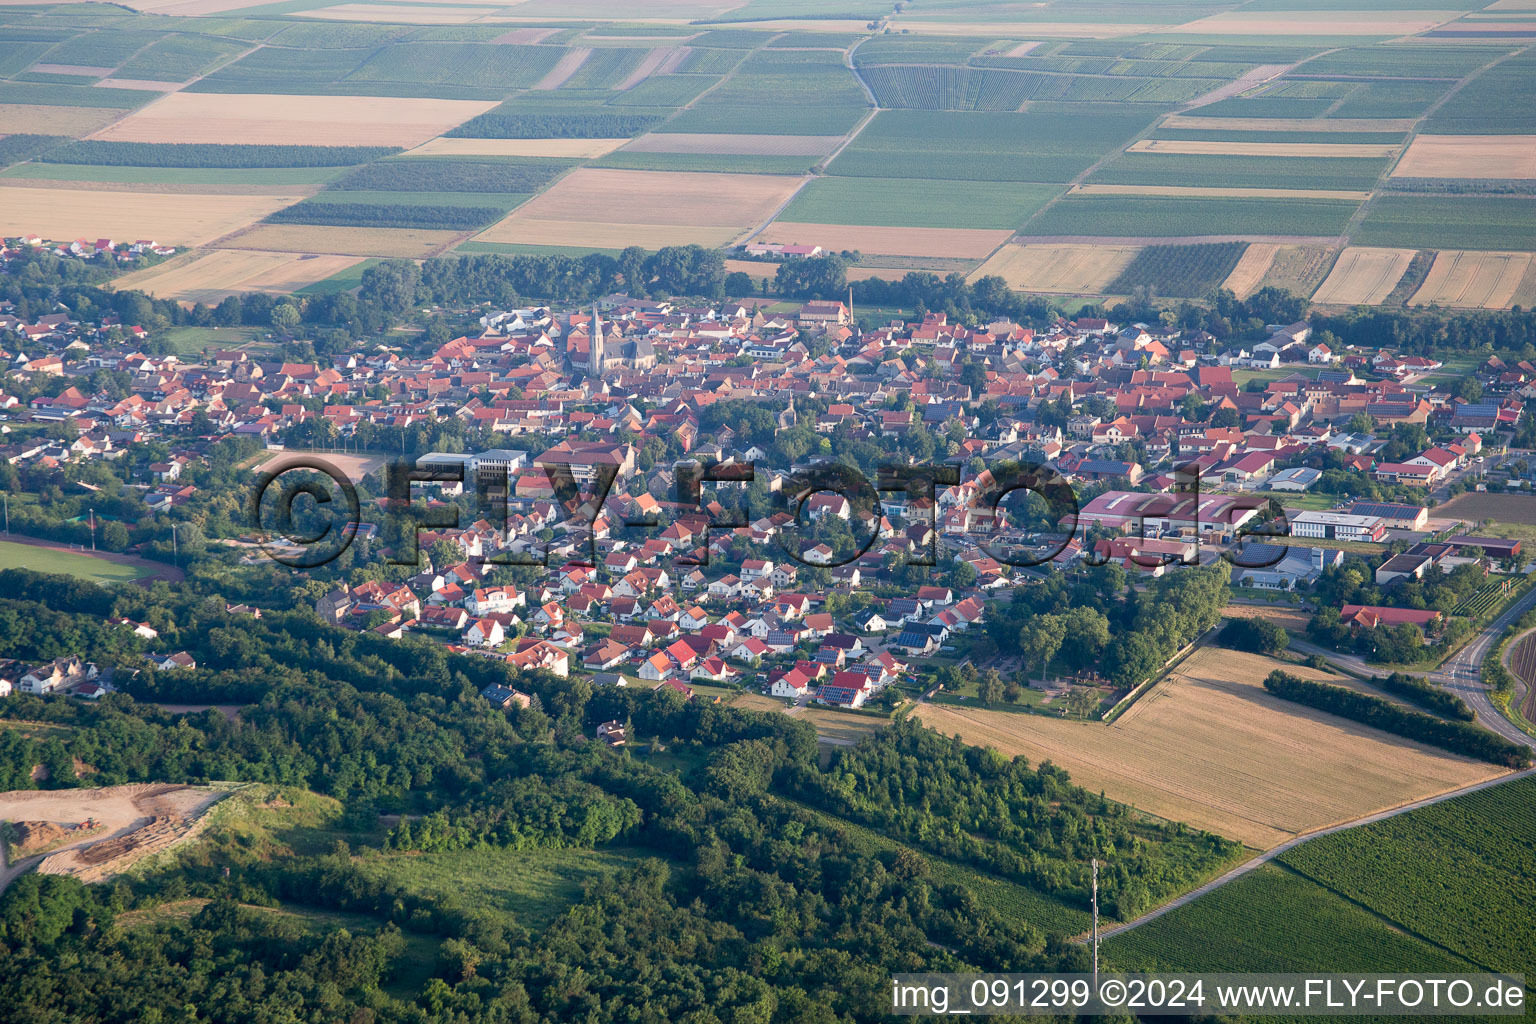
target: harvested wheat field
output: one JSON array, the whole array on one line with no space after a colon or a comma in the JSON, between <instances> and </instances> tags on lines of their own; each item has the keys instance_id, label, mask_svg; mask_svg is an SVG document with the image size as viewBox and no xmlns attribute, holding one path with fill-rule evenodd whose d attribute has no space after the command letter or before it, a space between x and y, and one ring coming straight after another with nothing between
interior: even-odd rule
<instances>
[{"instance_id":1,"label":"harvested wheat field","mask_svg":"<svg viewBox=\"0 0 1536 1024\"><path fill-rule=\"evenodd\" d=\"M196 246L212 241L248 225L303 198L300 194L282 196L116 191L75 188L41 188L0 186L0 235L10 236L33 232L51 240L84 237L145 238L176 246Z\"/></svg>"},{"instance_id":2,"label":"harvested wheat field","mask_svg":"<svg viewBox=\"0 0 1536 1024\"><path fill-rule=\"evenodd\" d=\"M1412 261L1415 250L1365 247L1346 247L1340 254L1331 272L1311 298L1313 303L1338 305L1379 304L1389 295Z\"/></svg>"},{"instance_id":3,"label":"harvested wheat field","mask_svg":"<svg viewBox=\"0 0 1536 1024\"><path fill-rule=\"evenodd\" d=\"M1300 633L1305 631L1312 617L1306 611L1296 608L1241 604L1230 604L1223 608L1221 613L1224 618L1257 618L1276 623L1289 630Z\"/></svg>"},{"instance_id":4,"label":"harvested wheat field","mask_svg":"<svg viewBox=\"0 0 1536 1024\"><path fill-rule=\"evenodd\" d=\"M1015 712L998 712L924 704L917 711L924 723L944 733L1038 763L1048 759L1066 769L1075 783L1145 811L1266 849L1303 833L1504 774L1501 769L1411 742L1273 697L1262 688L1262 679L1281 663L1256 655L1206 647L1110 726ZM1287 664L1286 671L1308 679L1329 680L1331 675Z\"/></svg>"},{"instance_id":5,"label":"harvested wheat field","mask_svg":"<svg viewBox=\"0 0 1536 1024\"><path fill-rule=\"evenodd\" d=\"M96 139L161 143L415 146L465 121L496 106L495 102L390 97L192 93L180 92L167 95L92 136Z\"/></svg>"},{"instance_id":6,"label":"harvested wheat field","mask_svg":"<svg viewBox=\"0 0 1536 1024\"><path fill-rule=\"evenodd\" d=\"M442 230L267 224L261 224L221 242L219 248L257 250L263 252L418 258L423 258L437 254L463 238L463 232Z\"/></svg>"},{"instance_id":7,"label":"harvested wheat field","mask_svg":"<svg viewBox=\"0 0 1536 1024\"><path fill-rule=\"evenodd\" d=\"M830 251L856 250L867 256L876 255L927 258L981 259L992 252L1013 233L1008 230L922 228L847 225L774 221L757 239L764 242L818 245Z\"/></svg>"},{"instance_id":8,"label":"harvested wheat field","mask_svg":"<svg viewBox=\"0 0 1536 1024\"><path fill-rule=\"evenodd\" d=\"M1355 133L1386 132L1402 132L1411 130L1416 122L1412 119L1344 118L1313 119L1307 118L1271 118L1170 115L1159 126L1168 129L1227 131L1284 132L1294 131Z\"/></svg>"},{"instance_id":9,"label":"harvested wheat field","mask_svg":"<svg viewBox=\"0 0 1536 1024\"><path fill-rule=\"evenodd\" d=\"M1175 34L1217 34L1299 36L1309 35L1330 36L1394 36L1416 34L1457 18L1462 11L1341 11L1307 10L1294 12L1230 11L1176 25L1159 27L1155 32Z\"/></svg>"},{"instance_id":10,"label":"harvested wheat field","mask_svg":"<svg viewBox=\"0 0 1536 1024\"><path fill-rule=\"evenodd\" d=\"M1239 198L1310 199L1337 199L1363 201L1370 198L1371 192L1354 190L1292 189L1242 187L1144 185L1097 184L1073 185L1068 191L1069 195L1135 196L1198 198Z\"/></svg>"},{"instance_id":11,"label":"harvested wheat field","mask_svg":"<svg viewBox=\"0 0 1536 1024\"><path fill-rule=\"evenodd\" d=\"M1259 288L1282 246L1276 243L1262 243L1256 242L1249 245L1221 286L1233 292L1239 299L1245 299Z\"/></svg>"},{"instance_id":12,"label":"harvested wheat field","mask_svg":"<svg viewBox=\"0 0 1536 1024\"><path fill-rule=\"evenodd\" d=\"M1437 254L1423 283L1409 301L1414 305L1436 304L1449 307L1504 309L1512 305L1520 285L1532 268L1533 256L1529 253L1446 250Z\"/></svg>"},{"instance_id":13,"label":"harvested wheat field","mask_svg":"<svg viewBox=\"0 0 1536 1024\"><path fill-rule=\"evenodd\" d=\"M778 135L678 133L653 133L638 138L625 147L626 152L739 155L796 156L816 156L829 154L842 140L844 136L802 135Z\"/></svg>"},{"instance_id":14,"label":"harvested wheat field","mask_svg":"<svg viewBox=\"0 0 1536 1024\"><path fill-rule=\"evenodd\" d=\"M124 110L87 107L15 104L0 104L0 123L5 133L25 133L63 135L77 137L89 134L123 115Z\"/></svg>"},{"instance_id":15,"label":"harvested wheat field","mask_svg":"<svg viewBox=\"0 0 1536 1024\"><path fill-rule=\"evenodd\" d=\"M626 144L630 139L578 139L574 138L530 139L485 139L441 137L426 142L408 151L404 156L446 156L450 157L513 156L583 159L601 157Z\"/></svg>"},{"instance_id":16,"label":"harvested wheat field","mask_svg":"<svg viewBox=\"0 0 1536 1024\"><path fill-rule=\"evenodd\" d=\"M1131 245L1053 244L1010 244L1003 247L972 274L973 278L991 275L1001 276L1011 287L1026 291L1078 294L1096 294L1117 277L1134 258L1142 247Z\"/></svg>"},{"instance_id":17,"label":"harvested wheat field","mask_svg":"<svg viewBox=\"0 0 1536 1024\"><path fill-rule=\"evenodd\" d=\"M140 290L156 297L213 304L232 294L255 292L285 295L332 276L362 261L363 257L348 255L312 255L234 250L213 250L183 254L164 264L127 275L114 282L116 288Z\"/></svg>"},{"instance_id":18,"label":"harvested wheat field","mask_svg":"<svg viewBox=\"0 0 1536 1024\"><path fill-rule=\"evenodd\" d=\"M798 177L747 174L685 173L579 168L476 237L475 241L621 248L632 244L656 247L694 242L708 246L720 246L762 223L788 200L804 181Z\"/></svg>"},{"instance_id":19,"label":"harvested wheat field","mask_svg":"<svg viewBox=\"0 0 1536 1024\"><path fill-rule=\"evenodd\" d=\"M1142 139L1127 148L1127 152L1191 155L1224 155L1282 157L1341 158L1376 158L1389 156L1396 152L1399 146L1386 144L1244 142L1238 141L1171 140Z\"/></svg>"},{"instance_id":20,"label":"harvested wheat field","mask_svg":"<svg viewBox=\"0 0 1536 1024\"><path fill-rule=\"evenodd\" d=\"M1460 135L1418 135L1390 174L1394 177L1501 179L1536 179L1536 136Z\"/></svg>"},{"instance_id":21,"label":"harvested wheat field","mask_svg":"<svg viewBox=\"0 0 1536 1024\"><path fill-rule=\"evenodd\" d=\"M167 784L135 784L102 788L47 791L16 791L0 793L0 819L27 822L36 826L51 824L69 831L76 825L82 838L40 858L29 857L13 865L0 864L0 890L14 878L36 865L38 872L73 875L87 882L109 877L140 858L166 849L196 833L207 808L227 794L227 790Z\"/></svg>"}]
</instances>

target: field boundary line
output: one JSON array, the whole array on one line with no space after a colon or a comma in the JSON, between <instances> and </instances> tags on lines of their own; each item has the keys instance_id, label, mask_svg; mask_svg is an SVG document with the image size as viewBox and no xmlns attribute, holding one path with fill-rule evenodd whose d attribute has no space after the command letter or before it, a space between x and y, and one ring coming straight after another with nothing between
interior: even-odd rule
<instances>
[{"instance_id":1,"label":"field boundary line","mask_svg":"<svg viewBox=\"0 0 1536 1024\"><path fill-rule=\"evenodd\" d=\"M1199 898L1245 875L1294 848L1312 840L1328 835L1361 827L1485 789L1536 776L1536 768L1510 773L1464 787L1414 801L1350 821L1306 832L1261 854L1207 883L1132 921L1111 926L1100 931L1101 938L1106 938L1135 929ZM1087 940L1083 935L1073 940L1081 944Z\"/></svg>"}]
</instances>

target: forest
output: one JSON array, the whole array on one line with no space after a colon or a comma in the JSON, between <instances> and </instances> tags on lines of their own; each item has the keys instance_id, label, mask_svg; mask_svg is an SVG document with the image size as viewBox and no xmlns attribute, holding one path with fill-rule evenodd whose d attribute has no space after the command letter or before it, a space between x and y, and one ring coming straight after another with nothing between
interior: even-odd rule
<instances>
[{"instance_id":1,"label":"forest","mask_svg":"<svg viewBox=\"0 0 1536 1024\"><path fill-rule=\"evenodd\" d=\"M814 1022L881 1019L891 971L1081 969L1083 951L1026 919L1002 918L962 885L937 880L925 840L903 844L911 817L870 770L925 776L935 799L966 795L937 814L951 836L980 824L989 842L1041 867L1018 875L1080 903L1086 855L1124 861L1107 881L1124 914L1231 857L1232 843L1138 820L1128 809L1078 789L1057 769L1032 767L907 726L853 751L821 781L813 727L785 716L554 677L408 640L393 642L324 625L307 611L268 611L259 619L230 613L205 583L118 590L14 569L0 574L0 642L22 659L75 651L119 669L120 692L93 704L17 696L0 705L0 720L48 723L47 740L0 726L0 768L7 788L222 779L304 788L342 801L340 825L380 856L480 849L593 849L619 844L645 853L635 866L595 885L544 929L530 930L482 906L430 899L365 873L347 844L305 854L217 832L169 867L100 886L33 874L0 896L0 994L25 1022L178 1020L164 1008L197 1005L199 1020L291 1019L398 1021L648 1020ZM191 650L201 665L185 684L134 665L143 641L103 621L118 613L158 625L162 642ZM176 716L143 702L202 686L242 693L238 720L210 711ZM850 812L894 836L893 846L873 852L832 818L807 811L800 799L833 805L842 791L857 796ZM363 915L370 921L317 936L260 909L281 906ZM424 934L441 948L421 989L402 997L391 980L412 962L401 946ZM649 741L619 752L590 740L594 723L616 719ZM536 697L532 707L501 712L477 695L490 682L513 684ZM369 841L379 813L415 813ZM170 900L201 902L190 916L152 912ZM29 768L41 762L52 774L40 782Z\"/></svg>"}]
</instances>

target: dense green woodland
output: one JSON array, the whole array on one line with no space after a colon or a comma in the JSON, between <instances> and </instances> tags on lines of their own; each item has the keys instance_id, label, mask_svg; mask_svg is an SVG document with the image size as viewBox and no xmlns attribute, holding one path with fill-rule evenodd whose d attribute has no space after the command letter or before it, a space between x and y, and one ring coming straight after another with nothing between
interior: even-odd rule
<instances>
[{"instance_id":1,"label":"dense green woodland","mask_svg":"<svg viewBox=\"0 0 1536 1024\"><path fill-rule=\"evenodd\" d=\"M1061 905L1085 906L1088 856L1115 864L1102 880L1108 912L1128 915L1221 869L1238 849L1224 840L1138 819L1126 808L1074 787L1060 770L968 747L912 724L899 724L820 768L814 728L791 718L628 689L593 690L589 681L526 673L419 640L393 641L325 626L306 610L233 616L197 577L177 588L115 589L13 569L0 575L0 650L24 661L77 652L115 669L120 692L93 704L16 696L0 705L0 728L0 788L96 786L135 781L239 780L307 789L342 801L341 823L380 857L484 849L636 848L652 858L599 884L549 927L535 931L483 907L431 900L365 874L345 850L301 854L217 832L182 856L181 867L90 888L59 877L29 877L0 896L0 994L21 1021L144 1020L828 1021L880 1019L890 971L1080 969L1082 952L1030 919L1001 918L966 888L935 880L934 864L963 864ZM118 614L150 622L163 632L156 649L189 649L200 664L192 673L135 672L143 642L103 621ZM295 932L291 921L249 909L280 903L364 915L373 923L323 935ZM412 961L401 948L415 934L442 943L433 978L409 999L383 991ZM234 723L215 711L173 716L141 701L196 693L248 704ZM494 710L477 693L490 682L513 683L538 698L529 709ZM189 896L213 901L191 915L136 915L133 927L112 927L115 916ZM639 749L616 752L588 739L598 721L625 720ZM837 823L846 818L897 840L873 853ZM378 813L410 815L380 835Z\"/></svg>"}]
</instances>

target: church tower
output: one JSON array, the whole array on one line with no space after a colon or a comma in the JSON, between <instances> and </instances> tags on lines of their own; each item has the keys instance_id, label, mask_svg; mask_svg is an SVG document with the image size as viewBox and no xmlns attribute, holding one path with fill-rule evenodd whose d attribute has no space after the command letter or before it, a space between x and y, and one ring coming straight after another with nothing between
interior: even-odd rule
<instances>
[{"instance_id":1,"label":"church tower","mask_svg":"<svg viewBox=\"0 0 1536 1024\"><path fill-rule=\"evenodd\" d=\"M605 354L605 340L603 328L596 304L594 304L592 322L589 337L589 354L588 373L593 376L601 376L604 370Z\"/></svg>"}]
</instances>

